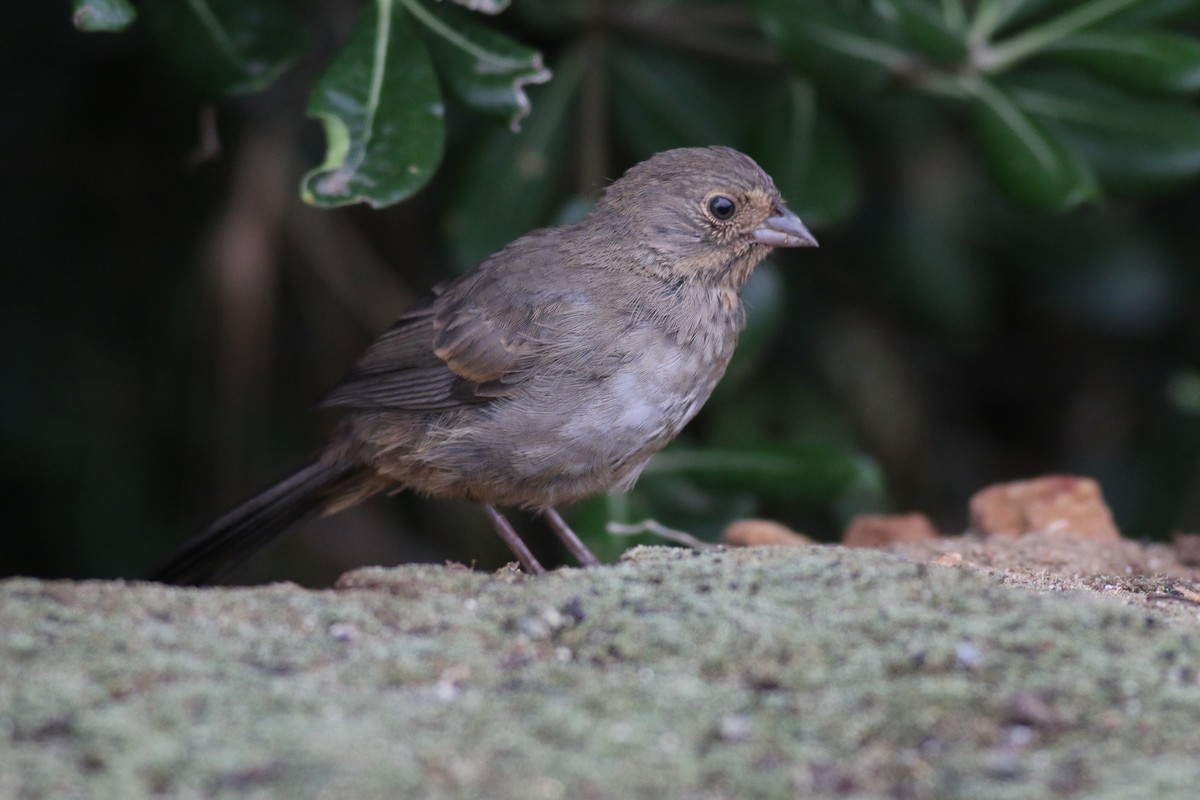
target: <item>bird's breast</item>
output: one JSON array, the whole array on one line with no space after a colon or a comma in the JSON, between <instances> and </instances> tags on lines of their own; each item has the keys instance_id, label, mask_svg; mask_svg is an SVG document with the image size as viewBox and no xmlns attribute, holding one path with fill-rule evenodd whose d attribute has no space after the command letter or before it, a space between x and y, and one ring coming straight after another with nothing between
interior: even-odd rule
<instances>
[{"instance_id":1,"label":"bird's breast","mask_svg":"<svg viewBox=\"0 0 1200 800\"><path fill-rule=\"evenodd\" d=\"M437 424L427 428L421 449L406 456L406 461L455 467L425 472L406 466L400 481L433 494L462 496L494 503L539 508L577 500L608 489L630 487L649 458L677 435L702 407L727 367L741 328L740 302L732 304L711 291L699 298L684 296L677 307L654 303L627 310L593 307L594 314L607 314L609 324L590 326L590 335L569 341L517 386L507 398L463 415L454 425Z\"/></svg>"},{"instance_id":2,"label":"bird's breast","mask_svg":"<svg viewBox=\"0 0 1200 800\"><path fill-rule=\"evenodd\" d=\"M609 373L595 382L584 403L563 423L562 434L575 447L593 450L595 458L619 472L640 465L652 454L676 436L699 411L726 370L741 328L741 308L735 294L732 308L723 299L709 293L707 304L694 303L681 314L646 317L631 323L621 338L613 342L609 360L617 366Z\"/></svg>"}]
</instances>

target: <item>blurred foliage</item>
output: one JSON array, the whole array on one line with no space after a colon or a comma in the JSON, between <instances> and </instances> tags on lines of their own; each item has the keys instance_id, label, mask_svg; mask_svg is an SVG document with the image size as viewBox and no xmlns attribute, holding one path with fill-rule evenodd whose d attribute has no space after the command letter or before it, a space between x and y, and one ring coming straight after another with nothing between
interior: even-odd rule
<instances>
[{"instance_id":1,"label":"blurred foliage","mask_svg":"<svg viewBox=\"0 0 1200 800\"><path fill-rule=\"evenodd\" d=\"M80 31L120 31L129 26L135 19L136 13L132 5L126 0L73 0L73 23Z\"/></svg>"},{"instance_id":2,"label":"blurred foliage","mask_svg":"<svg viewBox=\"0 0 1200 800\"><path fill-rule=\"evenodd\" d=\"M321 437L303 409L414 294L536 226L579 217L608 178L661 148L722 143L747 151L762 164L823 243L820 252L778 254L745 288L750 324L727 378L686 435L653 463L629 497L599 498L576 509L574 523L613 554L629 541L603 539L605 523L649 518L711 538L734 516L766 513L828 538L856 511L920 508L949 530L963 525L966 496L989 481L1071 470L1099 477L1128 535L1164 536L1171 527L1200 528L1200 415L1195 401L1200 341L1193 221L1200 210L1200 0L516 0L307 0L73 0L71 19L79 30L123 33L81 37L43 9L23 11L5 29L10 125L0 144L17 177L5 235L13 260L71 284L71 304L35 279L5 296L9 341L32 343L14 357L3 386L7 463L44 547L12 568L54 574L132 574L225 504L294 463ZM421 538L402 557L471 556L481 546L455 542L460 512L401 500L343 523L350 562L395 556L368 533L397 508L416 530L447 530L444 550ZM111 321L123 308L141 315L133 330ZM80 232L50 244L49 229Z\"/></svg>"},{"instance_id":3,"label":"blurred foliage","mask_svg":"<svg viewBox=\"0 0 1200 800\"><path fill-rule=\"evenodd\" d=\"M971 117L979 153L995 181L1013 200L1037 209L1064 210L1098 198L1138 189L1162 188L1194 178L1200 170L1200 113L1188 99L1200 78L1200 39L1157 27L1172 18L1194 10L1196 4L1147 0L1091 0L1084 2L985 0L970 4L957 0L880 0L868 3L815 0L760 0L755 4L765 31L790 65L812 78L822 90L855 99L887 92L926 94ZM1122 157L1136 151L1137 159Z\"/></svg>"}]
</instances>

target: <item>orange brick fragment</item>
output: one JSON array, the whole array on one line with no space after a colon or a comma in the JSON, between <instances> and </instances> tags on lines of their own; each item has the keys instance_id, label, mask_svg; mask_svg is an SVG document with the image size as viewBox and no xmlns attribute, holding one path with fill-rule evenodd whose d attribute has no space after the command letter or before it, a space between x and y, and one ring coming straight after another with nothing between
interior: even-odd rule
<instances>
[{"instance_id":1,"label":"orange brick fragment","mask_svg":"<svg viewBox=\"0 0 1200 800\"><path fill-rule=\"evenodd\" d=\"M928 518L919 513L886 515L860 515L853 518L843 536L843 544L850 547L873 548L883 547L891 543L919 541L938 538L938 533Z\"/></svg>"},{"instance_id":2,"label":"orange brick fragment","mask_svg":"<svg viewBox=\"0 0 1200 800\"><path fill-rule=\"evenodd\" d=\"M1018 537L1032 532L1053 533L1102 540L1118 540L1120 536L1097 482L1087 477L1056 475L1028 480L992 485L976 493L970 500L971 531L986 536Z\"/></svg>"},{"instance_id":3,"label":"orange brick fragment","mask_svg":"<svg viewBox=\"0 0 1200 800\"><path fill-rule=\"evenodd\" d=\"M733 522L724 529L721 540L727 544L738 546L793 545L804 545L813 543L811 539L796 532L781 523L762 519L744 519Z\"/></svg>"}]
</instances>

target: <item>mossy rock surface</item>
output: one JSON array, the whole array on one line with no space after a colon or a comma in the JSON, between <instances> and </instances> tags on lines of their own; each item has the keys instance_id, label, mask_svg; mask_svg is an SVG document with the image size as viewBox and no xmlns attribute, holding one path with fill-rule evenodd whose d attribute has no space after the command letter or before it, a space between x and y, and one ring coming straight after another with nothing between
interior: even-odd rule
<instances>
[{"instance_id":1,"label":"mossy rock surface","mask_svg":"<svg viewBox=\"0 0 1200 800\"><path fill-rule=\"evenodd\" d=\"M698 553L642 547L619 565L591 570L560 570L538 579L429 565L351 572L334 591L311 591L292 586L193 590L120 582L0 581L0 798L689 798L882 797L894 798L1193 797L1200 782L1200 616L1128 605L1086 590L1034 592L970 570L917 564L880 552L809 546Z\"/></svg>"}]
</instances>

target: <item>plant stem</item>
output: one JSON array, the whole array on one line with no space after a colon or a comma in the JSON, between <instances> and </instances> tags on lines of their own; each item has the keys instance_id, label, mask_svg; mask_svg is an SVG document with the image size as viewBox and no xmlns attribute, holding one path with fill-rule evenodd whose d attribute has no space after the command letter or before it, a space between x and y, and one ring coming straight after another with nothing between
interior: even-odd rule
<instances>
[{"instance_id":1,"label":"plant stem","mask_svg":"<svg viewBox=\"0 0 1200 800\"><path fill-rule=\"evenodd\" d=\"M970 42L976 46L986 43L997 30L1004 25L1019 8L1024 4L1027 0L982 0L977 8L971 24L968 36Z\"/></svg>"},{"instance_id":2,"label":"plant stem","mask_svg":"<svg viewBox=\"0 0 1200 800\"><path fill-rule=\"evenodd\" d=\"M975 51L974 64L981 72L992 73L1003 72L1019 62L1067 36L1093 24L1139 1L1135 0L1094 0L1041 24L992 47L980 47Z\"/></svg>"},{"instance_id":3,"label":"plant stem","mask_svg":"<svg viewBox=\"0 0 1200 800\"><path fill-rule=\"evenodd\" d=\"M948 27L953 30L960 30L964 28L966 23L966 12L962 0L942 0L942 16Z\"/></svg>"},{"instance_id":4,"label":"plant stem","mask_svg":"<svg viewBox=\"0 0 1200 800\"><path fill-rule=\"evenodd\" d=\"M454 46L464 51L481 63L501 71L508 71L527 68L532 65L527 61L510 58L485 49L472 42L441 20L416 0L397 0L406 10L428 28Z\"/></svg>"},{"instance_id":5,"label":"plant stem","mask_svg":"<svg viewBox=\"0 0 1200 800\"><path fill-rule=\"evenodd\" d=\"M244 58L223 26L209 5L205 0L187 0L188 5L222 54L241 71L247 71L247 66Z\"/></svg>"}]
</instances>

